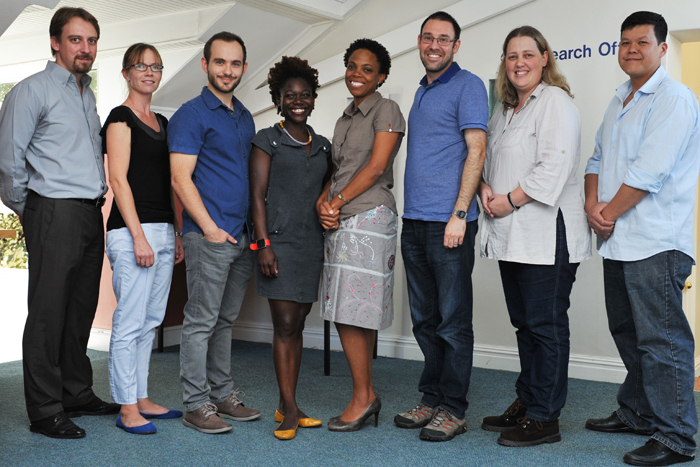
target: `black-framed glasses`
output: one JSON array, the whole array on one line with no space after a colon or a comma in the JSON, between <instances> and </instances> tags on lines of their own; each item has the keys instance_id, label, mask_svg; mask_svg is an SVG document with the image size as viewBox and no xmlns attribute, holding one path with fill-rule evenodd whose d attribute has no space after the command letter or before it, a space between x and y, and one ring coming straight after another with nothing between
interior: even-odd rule
<instances>
[{"instance_id":1,"label":"black-framed glasses","mask_svg":"<svg viewBox=\"0 0 700 467\"><path fill-rule=\"evenodd\" d=\"M138 63L131 65L137 72L142 72L146 71L150 66L150 69L154 72L162 72L164 67L163 65L154 64L150 65L148 65L142 63Z\"/></svg>"},{"instance_id":2,"label":"black-framed glasses","mask_svg":"<svg viewBox=\"0 0 700 467\"><path fill-rule=\"evenodd\" d=\"M435 37L430 34L425 33L421 35L421 43L428 45L433 43L433 41L437 40L438 45L443 46L447 46L455 41L455 40L445 36Z\"/></svg>"}]
</instances>

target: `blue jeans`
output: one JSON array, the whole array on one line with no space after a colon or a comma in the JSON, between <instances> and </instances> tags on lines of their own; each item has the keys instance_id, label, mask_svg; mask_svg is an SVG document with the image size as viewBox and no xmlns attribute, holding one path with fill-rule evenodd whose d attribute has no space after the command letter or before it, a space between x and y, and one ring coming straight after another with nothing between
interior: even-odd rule
<instances>
[{"instance_id":1,"label":"blue jeans","mask_svg":"<svg viewBox=\"0 0 700 467\"><path fill-rule=\"evenodd\" d=\"M401 237L401 249L406 271L409 301L413 325L413 332L425 358L424 369L419 382L419 391L423 393L422 402L431 407L441 407L462 420L468 406L467 397L472 367L474 337L472 323L473 298L471 275L474 263L474 246L478 225L476 220L467 223L463 244L455 248L447 248L443 246L446 223L404 219Z\"/></svg>"},{"instance_id":2,"label":"blue jeans","mask_svg":"<svg viewBox=\"0 0 700 467\"><path fill-rule=\"evenodd\" d=\"M557 218L555 261L554 265L540 265L499 261L499 265L506 302L511 322L516 331L521 371L516 383L516 392L527 408L526 417L543 423L557 420L566 401L568 381L568 368L570 348L568 311L570 304L570 295L579 263L569 263L569 254L566 239L566 231L561 211Z\"/></svg>"},{"instance_id":3,"label":"blue jeans","mask_svg":"<svg viewBox=\"0 0 700 467\"><path fill-rule=\"evenodd\" d=\"M107 246L106 250L113 272L112 284L117 301L113 319L109 358L109 372L112 400L119 404L136 404L138 399L148 398L147 385L150 359L156 327L161 324L165 315L174 264L175 237L172 223L146 223L141 226L154 254L155 263L151 267L145 268L137 266L133 248L133 239L127 227L107 231Z\"/></svg>"},{"instance_id":4,"label":"blue jeans","mask_svg":"<svg viewBox=\"0 0 700 467\"><path fill-rule=\"evenodd\" d=\"M686 278L690 276L693 260L682 252L673 250L660 253L643 260L626 262L605 259L603 263L606 307L611 333L628 373L618 392L618 415L625 424L640 431L649 431L652 437L678 453L691 456L695 454L696 444L693 437L698 426L694 395L694 338L682 308L682 292Z\"/></svg>"},{"instance_id":5,"label":"blue jeans","mask_svg":"<svg viewBox=\"0 0 700 467\"><path fill-rule=\"evenodd\" d=\"M189 298L184 310L184 320L181 338L181 383L183 387L183 400L187 411L194 411L208 402L220 403L233 392L233 381L231 375L231 328L239 313L253 269L253 254L249 247L248 235L244 232L238 245L227 242L219 244L206 241L200 233L188 232L184 237L184 246L186 257L187 283Z\"/></svg>"}]
</instances>

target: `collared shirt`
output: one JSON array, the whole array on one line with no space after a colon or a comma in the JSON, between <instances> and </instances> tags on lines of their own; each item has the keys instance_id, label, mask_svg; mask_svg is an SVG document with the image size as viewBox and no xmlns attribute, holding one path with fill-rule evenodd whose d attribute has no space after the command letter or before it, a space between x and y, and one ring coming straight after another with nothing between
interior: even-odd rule
<instances>
[{"instance_id":1,"label":"collared shirt","mask_svg":"<svg viewBox=\"0 0 700 467\"><path fill-rule=\"evenodd\" d=\"M488 127L488 141L483 179L492 189L494 194L507 194L519 186L533 200L506 216L495 218L484 216L481 237L481 256L499 260L533 264L555 264L557 215L560 209L564 219L570 263L578 263L591 257L591 237L585 213L581 187L576 177L580 160L581 122L579 112L570 97L560 88L542 83L532 93L524 107L515 113L513 108L503 111L502 105L495 110Z\"/></svg>"},{"instance_id":2,"label":"collared shirt","mask_svg":"<svg viewBox=\"0 0 700 467\"><path fill-rule=\"evenodd\" d=\"M96 109L95 96L89 87L91 79L87 74L80 77L83 90L81 95L75 76L53 61L49 61L44 71L35 74L18 83L7 95L0 111L0 193L3 203L15 211L18 215L22 215L29 189L46 198L64 199L69 198L95 199L107 192L100 133L101 125Z\"/></svg>"},{"instance_id":3,"label":"collared shirt","mask_svg":"<svg viewBox=\"0 0 700 467\"><path fill-rule=\"evenodd\" d=\"M598 202L610 202L623 183L633 188L650 192L640 202L617 220L612 234L607 241L598 240L599 254L605 258L623 261L634 261L644 259L664 251L678 250L694 258L694 243L693 230L696 189L700 164L700 129L698 100L690 89L672 79L661 66L635 94L631 101L623 108L623 103L632 91L631 80L619 87L607 109L602 123L597 133L595 150L586 167L586 174L598 174Z\"/></svg>"},{"instance_id":4,"label":"collared shirt","mask_svg":"<svg viewBox=\"0 0 700 467\"><path fill-rule=\"evenodd\" d=\"M250 113L236 97L232 98L233 110L224 104L205 86L200 95L182 105L171 118L168 127L168 143L170 152L176 152L196 156L197 160L192 179L209 214L218 227L224 230L239 241L248 216L249 198L248 165L252 139L255 133L254 121ZM185 210L183 214L183 234L192 231L203 233L201 229Z\"/></svg>"},{"instance_id":5,"label":"collared shirt","mask_svg":"<svg viewBox=\"0 0 700 467\"><path fill-rule=\"evenodd\" d=\"M481 129L486 131L488 122L488 100L485 87L480 78L461 68L455 61L444 73L430 84L423 78L415 95L409 117L407 155L404 184L404 218L417 220L447 222L450 218L461 187L462 172L468 153L463 131L467 129ZM478 216L478 209L475 195L468 209L467 221L475 220Z\"/></svg>"},{"instance_id":6,"label":"collared shirt","mask_svg":"<svg viewBox=\"0 0 700 467\"><path fill-rule=\"evenodd\" d=\"M353 102L347 107L336 123L332 143L332 160L337 169L332 178L329 194L329 201L337 196L370 161L376 132L399 132L399 138L390 156L386 169L373 186L340 208L340 218L346 218L369 210L384 204L396 213L397 209L391 189L394 183L393 174L393 163L405 132L405 121L398 106L394 101L383 98L378 91L364 100L356 110Z\"/></svg>"}]
</instances>

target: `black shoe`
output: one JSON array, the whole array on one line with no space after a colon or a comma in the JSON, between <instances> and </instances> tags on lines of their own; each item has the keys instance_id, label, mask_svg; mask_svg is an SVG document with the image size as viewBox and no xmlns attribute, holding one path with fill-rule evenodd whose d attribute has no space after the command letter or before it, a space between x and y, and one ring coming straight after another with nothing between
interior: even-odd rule
<instances>
[{"instance_id":1,"label":"black shoe","mask_svg":"<svg viewBox=\"0 0 700 467\"><path fill-rule=\"evenodd\" d=\"M545 443L553 443L561 441L558 420L550 422L540 422L525 417L518 420L516 426L502 432L497 441L501 445L513 447L524 447L533 446Z\"/></svg>"},{"instance_id":2,"label":"black shoe","mask_svg":"<svg viewBox=\"0 0 700 467\"><path fill-rule=\"evenodd\" d=\"M30 431L34 433L39 433L51 438L64 439L74 439L86 437L86 432L81 428L74 424L68 417L65 412L60 412L47 418L31 422L30 427Z\"/></svg>"},{"instance_id":3,"label":"black shoe","mask_svg":"<svg viewBox=\"0 0 700 467\"><path fill-rule=\"evenodd\" d=\"M638 448L625 454L623 458L624 462L628 464L640 466L666 466L678 463L689 462L693 461L695 457L683 455L672 450L660 442L654 439L650 439L645 445Z\"/></svg>"},{"instance_id":4,"label":"black shoe","mask_svg":"<svg viewBox=\"0 0 700 467\"><path fill-rule=\"evenodd\" d=\"M481 428L486 431L501 432L516 426L518 419L525 417L527 407L521 402L520 398L517 398L506 410L502 415L485 417L483 420Z\"/></svg>"},{"instance_id":5,"label":"black shoe","mask_svg":"<svg viewBox=\"0 0 700 467\"><path fill-rule=\"evenodd\" d=\"M648 431L637 430L626 425L619 417L615 411L612 415L606 418L594 419L589 419L586 421L585 428L589 430L610 433L632 433L649 436L652 433Z\"/></svg>"},{"instance_id":6,"label":"black shoe","mask_svg":"<svg viewBox=\"0 0 700 467\"><path fill-rule=\"evenodd\" d=\"M105 402L96 396L89 402L78 406L64 408L65 412L69 417L74 418L84 415L107 415L119 413L121 406L118 404Z\"/></svg>"}]
</instances>

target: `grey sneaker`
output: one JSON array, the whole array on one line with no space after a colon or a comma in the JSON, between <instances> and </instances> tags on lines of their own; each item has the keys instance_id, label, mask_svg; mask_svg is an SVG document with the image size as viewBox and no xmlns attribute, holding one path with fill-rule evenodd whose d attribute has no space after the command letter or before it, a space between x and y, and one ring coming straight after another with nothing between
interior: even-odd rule
<instances>
[{"instance_id":1,"label":"grey sneaker","mask_svg":"<svg viewBox=\"0 0 700 467\"><path fill-rule=\"evenodd\" d=\"M438 408L433 418L421 431L419 436L421 440L434 441L448 441L452 439L457 435L465 433L467 430L465 419L458 419L443 408Z\"/></svg>"},{"instance_id":2,"label":"grey sneaker","mask_svg":"<svg viewBox=\"0 0 700 467\"><path fill-rule=\"evenodd\" d=\"M217 414L217 410L215 405L211 403L207 403L195 410L190 412L186 412L183 419L183 424L186 426L207 434L214 434L228 432L232 430L232 425L221 419Z\"/></svg>"},{"instance_id":3,"label":"grey sneaker","mask_svg":"<svg viewBox=\"0 0 700 467\"><path fill-rule=\"evenodd\" d=\"M222 417L236 421L250 421L259 418L261 414L259 410L248 408L244 406L242 402L238 399L238 395L244 396L245 394L241 391L234 391L228 398L221 402L215 404L218 410L218 414Z\"/></svg>"},{"instance_id":4,"label":"grey sneaker","mask_svg":"<svg viewBox=\"0 0 700 467\"><path fill-rule=\"evenodd\" d=\"M426 426L431 420L435 412L435 408L432 408L426 405L421 402L415 407L405 412L396 415L394 419L395 425L402 428L420 428Z\"/></svg>"}]
</instances>

